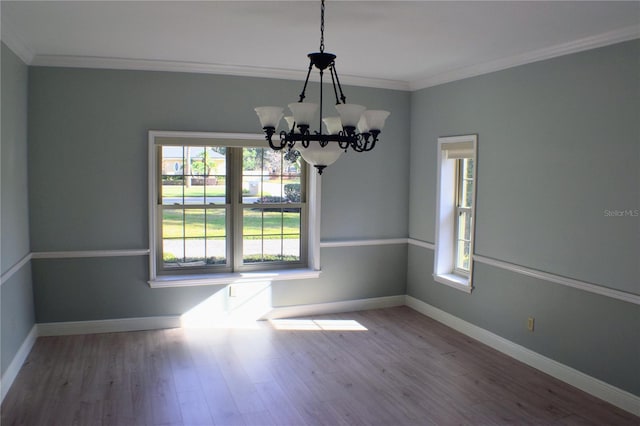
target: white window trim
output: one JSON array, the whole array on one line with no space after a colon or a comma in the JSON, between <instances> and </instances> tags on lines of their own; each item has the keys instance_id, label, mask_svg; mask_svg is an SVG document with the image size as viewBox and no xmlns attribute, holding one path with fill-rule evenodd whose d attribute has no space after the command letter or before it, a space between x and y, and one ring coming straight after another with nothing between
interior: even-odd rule
<instances>
[{"instance_id":1,"label":"white window trim","mask_svg":"<svg viewBox=\"0 0 640 426\"><path fill-rule=\"evenodd\" d=\"M436 209L435 245L434 258L434 272L433 276L435 281L470 294L473 288L473 260L475 225L475 214L477 181L476 177L477 169L477 135L464 135L462 136L442 137L438 138L437 155L437 186ZM457 180L455 159L447 159L446 152L457 148L467 151L471 147L471 153L465 157L472 158L474 162L473 174L472 215L473 219L471 233L470 256L469 272L468 276L455 273L454 242L455 234L456 180Z\"/></svg>"},{"instance_id":2,"label":"white window trim","mask_svg":"<svg viewBox=\"0 0 640 426\"><path fill-rule=\"evenodd\" d=\"M316 173L310 171L308 175L307 201L308 207L308 233L307 268L299 269L274 270L253 272L214 273L202 275L157 275L157 240L156 229L157 211L156 207L157 183L156 138L167 138L214 139L222 141L227 140L235 142L246 141L254 145L259 142L268 147L264 134L238 133L201 132L163 131L151 130L148 134L148 179L149 245L150 249L149 262L150 277L148 283L152 287L173 287L203 285L217 285L233 283L250 282L267 279L273 281L280 280L318 278L320 274L320 211L321 177Z\"/></svg>"}]
</instances>

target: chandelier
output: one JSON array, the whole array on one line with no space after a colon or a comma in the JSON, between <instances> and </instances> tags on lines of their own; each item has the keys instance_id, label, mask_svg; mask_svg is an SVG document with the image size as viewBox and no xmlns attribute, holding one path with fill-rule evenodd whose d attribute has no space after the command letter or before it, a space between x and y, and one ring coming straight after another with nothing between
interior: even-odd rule
<instances>
[{"instance_id":1,"label":"chandelier","mask_svg":"<svg viewBox=\"0 0 640 426\"><path fill-rule=\"evenodd\" d=\"M304 85L298 101L288 105L292 115L284 117L289 131L282 130L279 134L279 141L273 139L277 128L284 114L284 108L275 106L266 106L255 108L270 147L274 150L288 149L288 158L297 157L297 151L306 162L314 166L321 175L324 168L336 161L342 153L350 148L356 152L367 152L374 148L389 112L381 110L367 110L364 106L346 103L346 98L342 90L335 66L336 55L324 51L324 0L321 0L320 51L307 54L310 61ZM330 75L336 102L335 108L340 116L323 117L323 78L326 69ZM319 105L314 103L304 103L305 94L311 72L314 66L319 70L320 82L320 94ZM320 115L319 129L311 132L311 123L315 118L319 106ZM322 122L326 127L326 133L323 133Z\"/></svg>"}]
</instances>

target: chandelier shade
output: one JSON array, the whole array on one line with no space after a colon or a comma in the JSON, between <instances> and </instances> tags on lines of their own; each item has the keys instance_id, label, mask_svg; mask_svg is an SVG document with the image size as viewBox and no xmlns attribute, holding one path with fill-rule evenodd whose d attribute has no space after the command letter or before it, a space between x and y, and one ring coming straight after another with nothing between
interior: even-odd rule
<instances>
[{"instance_id":1,"label":"chandelier shade","mask_svg":"<svg viewBox=\"0 0 640 426\"><path fill-rule=\"evenodd\" d=\"M322 119L322 120L325 125L328 134L333 135L339 135L339 134L343 129L341 122L340 117L335 116L333 117L326 117Z\"/></svg>"},{"instance_id":2,"label":"chandelier shade","mask_svg":"<svg viewBox=\"0 0 640 426\"><path fill-rule=\"evenodd\" d=\"M295 123L299 126L310 126L315 114L318 109L318 105L314 103L290 103L288 106L293 115Z\"/></svg>"},{"instance_id":3,"label":"chandelier shade","mask_svg":"<svg viewBox=\"0 0 640 426\"><path fill-rule=\"evenodd\" d=\"M275 106L264 106L255 108L257 114L263 128L272 127L276 128L278 126L281 119L283 115L284 108L279 107Z\"/></svg>"},{"instance_id":4,"label":"chandelier shade","mask_svg":"<svg viewBox=\"0 0 640 426\"><path fill-rule=\"evenodd\" d=\"M370 130L374 130L381 131L384 127L386 120L390 114L390 112L382 110L368 110L363 113L362 119L366 122L366 127Z\"/></svg>"},{"instance_id":5,"label":"chandelier shade","mask_svg":"<svg viewBox=\"0 0 640 426\"><path fill-rule=\"evenodd\" d=\"M335 107L339 114L341 122L343 127L350 127L355 128L357 125L363 113L366 109L366 107L360 105L354 104L339 104L335 106Z\"/></svg>"},{"instance_id":6,"label":"chandelier shade","mask_svg":"<svg viewBox=\"0 0 640 426\"><path fill-rule=\"evenodd\" d=\"M337 144L329 144L324 147L317 143L310 143L307 148L302 147L298 149L302 157L305 161L318 169L319 171L332 164L341 156L345 149L340 148Z\"/></svg>"},{"instance_id":7,"label":"chandelier shade","mask_svg":"<svg viewBox=\"0 0 640 426\"><path fill-rule=\"evenodd\" d=\"M289 159L298 157L298 152L306 162L314 166L321 175L324 168L333 163L349 148L356 152L366 152L373 149L390 113L382 110L367 110L365 106L346 103L346 97L343 92L335 66L336 55L324 51L324 19L325 1L321 0L320 52L308 53L309 65L303 88L298 101L288 105L292 115L284 117L289 130L276 131L283 116L284 107L266 106L255 108L270 148L277 150L287 149ZM335 96L335 108L340 116L323 117L323 79L325 70L329 72ZM320 81L320 92L319 103L305 103L307 85L314 66L319 71ZM318 130L310 131L318 109L320 114ZM323 122L327 132L323 132ZM280 140L275 136L277 132Z\"/></svg>"}]
</instances>

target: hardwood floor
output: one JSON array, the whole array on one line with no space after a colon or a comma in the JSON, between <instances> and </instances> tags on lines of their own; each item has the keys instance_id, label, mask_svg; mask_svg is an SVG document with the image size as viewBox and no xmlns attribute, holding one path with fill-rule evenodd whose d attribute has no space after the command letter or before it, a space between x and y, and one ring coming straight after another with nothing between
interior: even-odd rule
<instances>
[{"instance_id":1,"label":"hardwood floor","mask_svg":"<svg viewBox=\"0 0 640 426\"><path fill-rule=\"evenodd\" d=\"M640 419L516 361L406 307L394 308L315 317L311 320L287 320L257 323L254 329L181 329L39 338L1 407L1 425L310 425L505 425L639 425Z\"/></svg>"}]
</instances>

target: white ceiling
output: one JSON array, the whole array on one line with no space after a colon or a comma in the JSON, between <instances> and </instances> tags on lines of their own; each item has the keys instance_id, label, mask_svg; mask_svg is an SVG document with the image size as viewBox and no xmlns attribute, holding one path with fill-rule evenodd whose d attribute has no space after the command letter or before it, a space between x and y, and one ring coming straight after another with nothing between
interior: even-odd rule
<instances>
[{"instance_id":1,"label":"white ceiling","mask_svg":"<svg viewBox=\"0 0 640 426\"><path fill-rule=\"evenodd\" d=\"M39 65L171 70L303 79L308 65L306 54L319 48L320 1L204 1L80 1L2 1L2 39L29 64ZM640 37L640 2L575 1L563 2L455 2L355 1L328 0L326 6L325 50L337 54L336 67L344 83L403 89L415 89L542 59Z\"/></svg>"}]
</instances>

